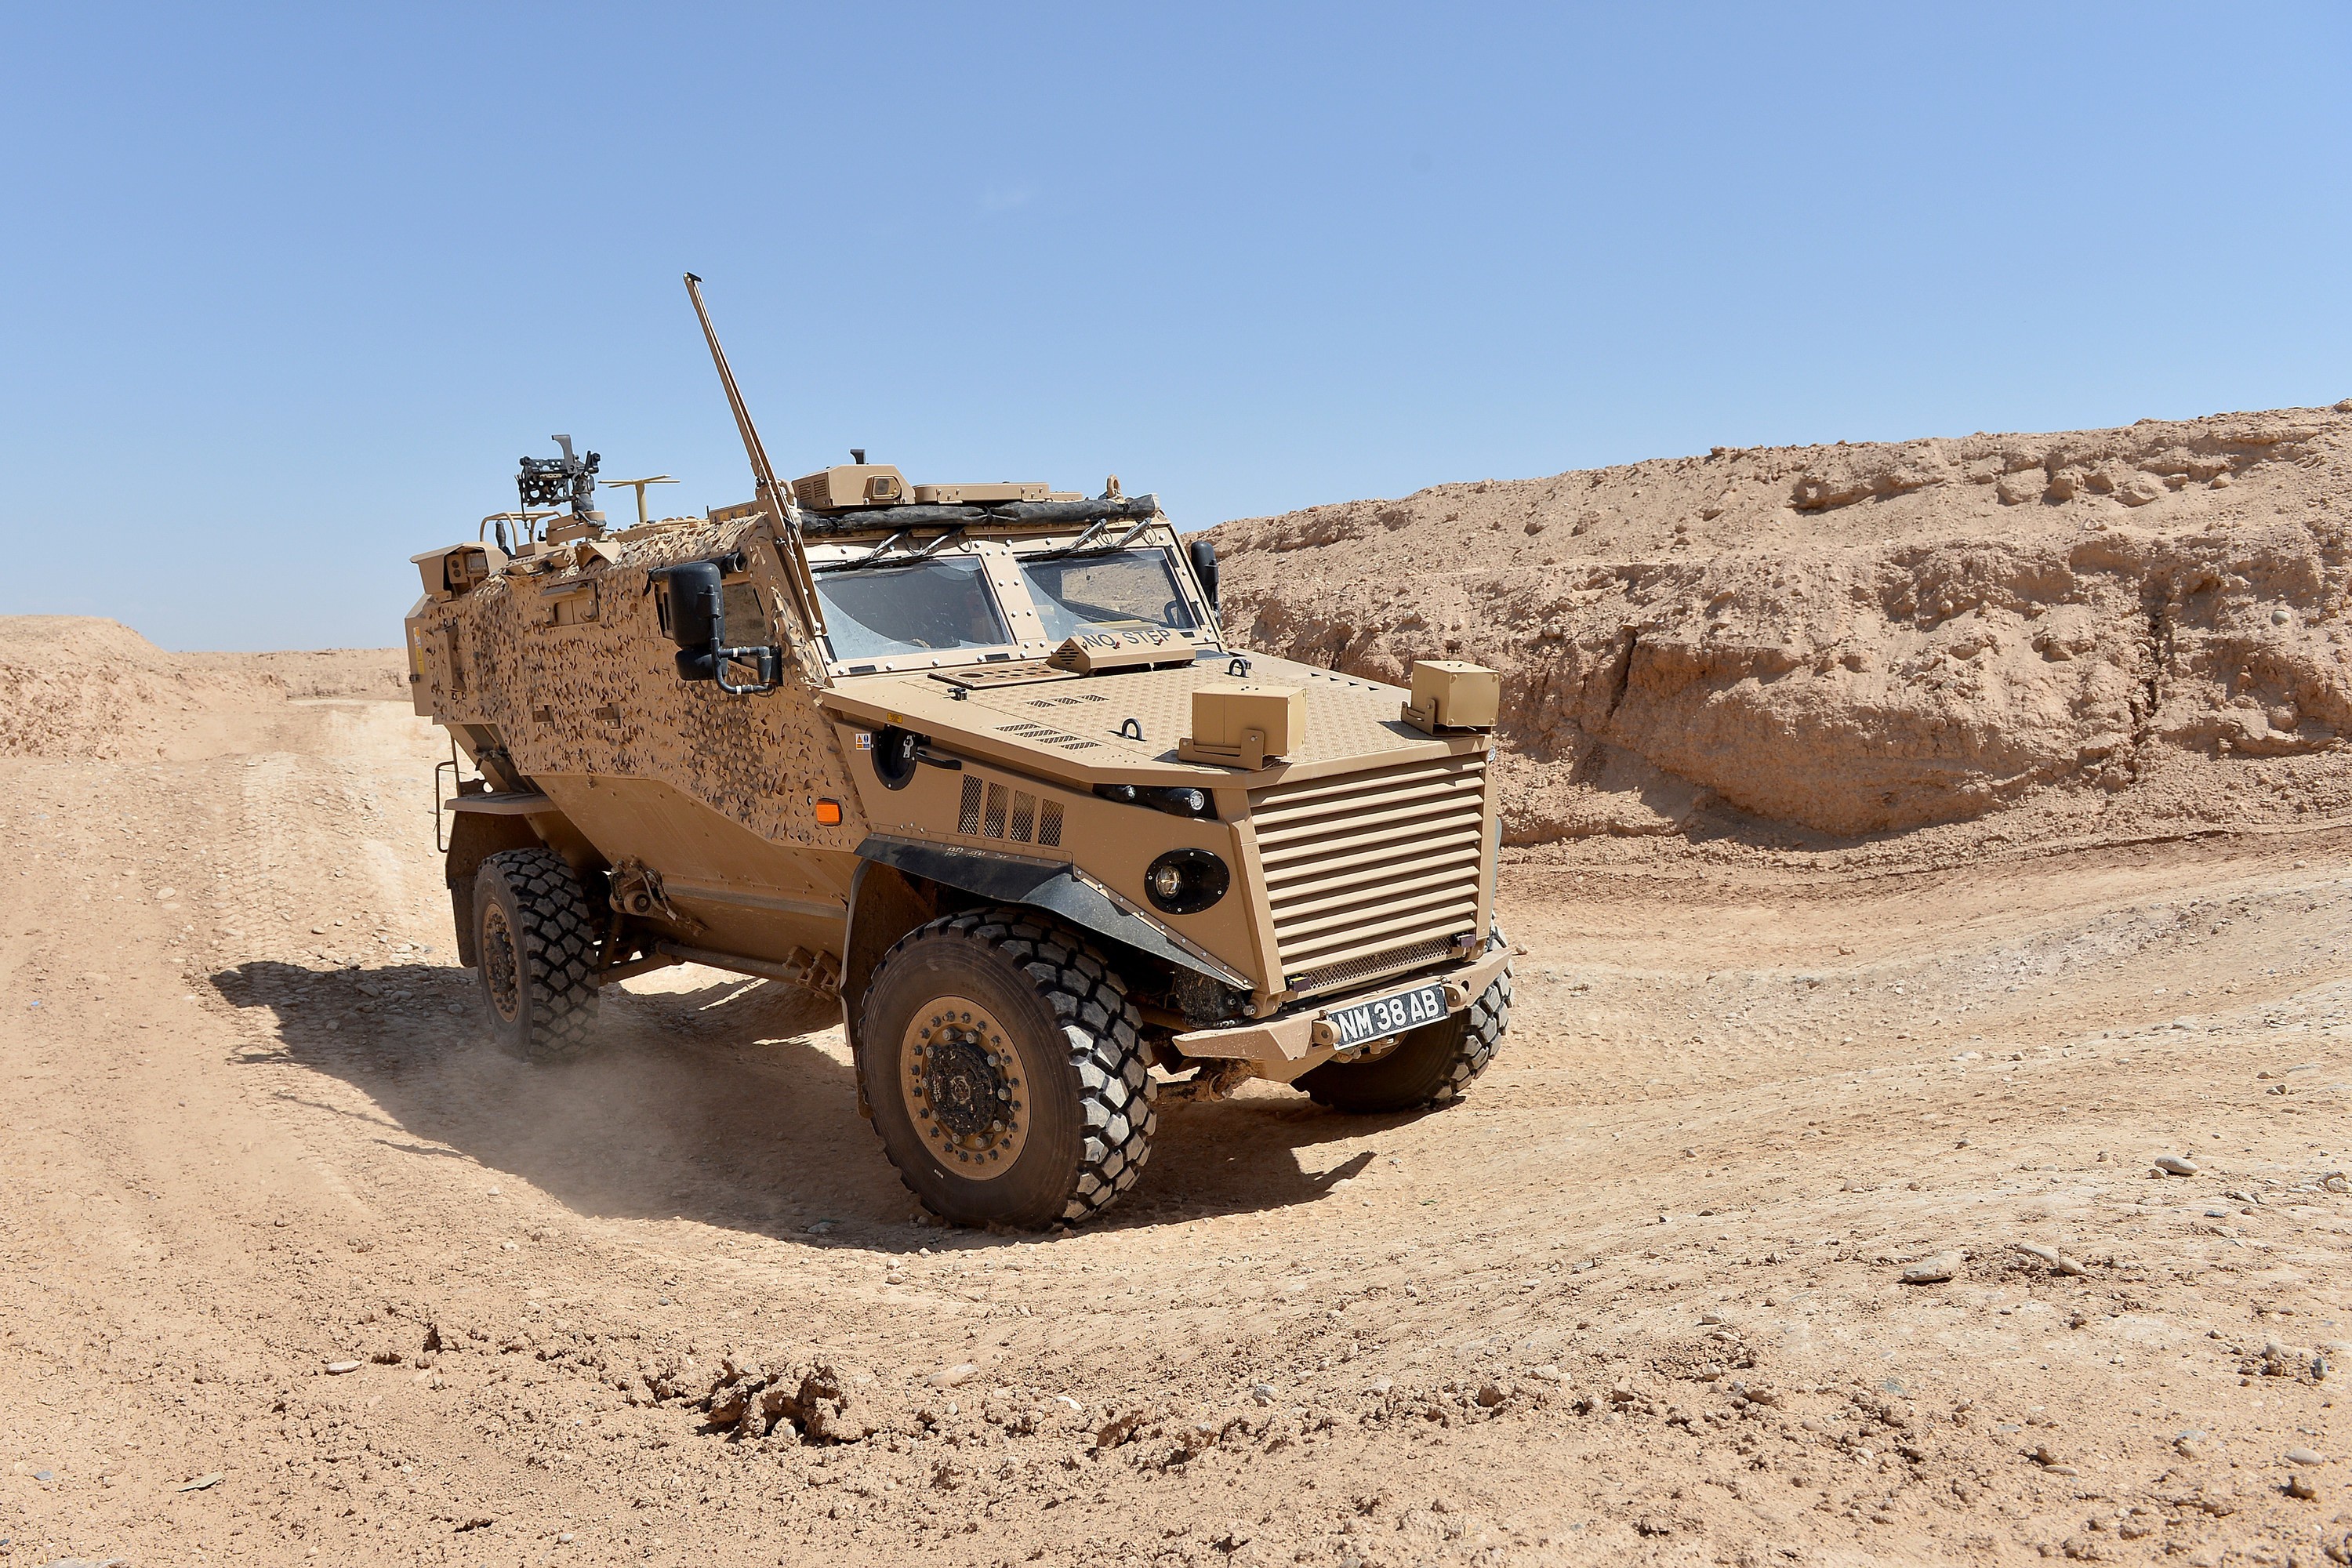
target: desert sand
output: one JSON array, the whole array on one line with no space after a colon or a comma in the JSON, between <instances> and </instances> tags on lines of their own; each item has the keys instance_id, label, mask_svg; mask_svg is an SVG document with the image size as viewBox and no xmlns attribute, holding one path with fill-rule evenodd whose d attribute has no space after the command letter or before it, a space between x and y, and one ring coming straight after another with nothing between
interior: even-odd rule
<instances>
[{"instance_id":1,"label":"desert sand","mask_svg":"<svg viewBox=\"0 0 2352 1568\"><path fill-rule=\"evenodd\" d=\"M432 766L446 742L407 710L397 653L170 656L110 622L0 621L0 756L10 916L0 927L0 1563L1111 1563L2352 1562L2352 1424L2338 1406L2352 1351L2352 808L2346 772L2347 414L2308 409L2067 436L1731 453L1320 509L1220 530L1234 627L1253 642L1371 674L1447 654L1505 668L1510 812L1502 914L1521 953L1512 1033L1463 1103L1427 1116L1346 1119L1275 1086L1166 1111L1148 1178L1109 1217L1069 1234L1001 1237L923 1224L859 1117L837 1019L791 989L687 968L627 983L589 1060L530 1068L479 1044L432 839Z\"/></svg>"}]
</instances>

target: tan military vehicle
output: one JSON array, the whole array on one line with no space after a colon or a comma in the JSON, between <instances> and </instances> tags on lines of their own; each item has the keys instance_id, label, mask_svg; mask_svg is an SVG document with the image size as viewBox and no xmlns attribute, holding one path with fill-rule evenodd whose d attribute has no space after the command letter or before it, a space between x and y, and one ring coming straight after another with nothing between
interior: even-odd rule
<instances>
[{"instance_id":1,"label":"tan military vehicle","mask_svg":"<svg viewBox=\"0 0 2352 1568\"><path fill-rule=\"evenodd\" d=\"M1394 1111L1450 1101L1486 1066L1507 1023L1509 951L1492 928L1497 817L1489 769L1498 686L1492 671L1439 661L1415 665L1410 690L1234 649L1220 624L1213 553L1181 542L1152 496L1057 494L1041 484L923 484L865 459L778 483L689 277L688 286L753 467L755 499L698 517L647 521L619 528L591 508L598 455L525 461L520 510L487 518L477 540L417 555L425 593L405 623L415 709L447 728L474 772L447 802L446 868L462 962L478 968L491 1029L506 1048L535 1060L564 1057L589 1042L601 987L669 963L699 963L838 995L866 1112L910 1189L948 1219L1034 1227L1097 1215L1138 1179L1163 1100L1222 1095L1253 1076L1287 1083L1343 1111Z\"/></svg>"}]
</instances>

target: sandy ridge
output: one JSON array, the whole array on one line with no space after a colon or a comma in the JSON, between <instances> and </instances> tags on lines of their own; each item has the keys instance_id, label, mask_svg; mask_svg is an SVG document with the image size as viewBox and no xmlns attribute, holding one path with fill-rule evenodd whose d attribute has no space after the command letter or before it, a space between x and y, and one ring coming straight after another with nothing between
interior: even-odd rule
<instances>
[{"instance_id":1,"label":"sandy ridge","mask_svg":"<svg viewBox=\"0 0 2352 1568\"><path fill-rule=\"evenodd\" d=\"M2339 813L2347 805L2344 738L2352 722L2351 411L2294 410L2041 437L2003 436L1852 447L1731 450L1537 479L1437 486L1395 501L1359 501L1220 527L1230 623L1256 645L1354 672L1397 679L1415 656L1477 658L1505 670L1508 837L1521 845L1738 823L1793 844L1877 835L2015 812L2106 833L2185 819L2232 824Z\"/></svg>"}]
</instances>

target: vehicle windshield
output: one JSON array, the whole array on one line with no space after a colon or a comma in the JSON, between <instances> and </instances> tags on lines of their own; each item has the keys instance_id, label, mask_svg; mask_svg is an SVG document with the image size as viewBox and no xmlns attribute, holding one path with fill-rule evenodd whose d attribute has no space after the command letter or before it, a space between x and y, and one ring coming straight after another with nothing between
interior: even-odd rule
<instances>
[{"instance_id":1,"label":"vehicle windshield","mask_svg":"<svg viewBox=\"0 0 2352 1568\"><path fill-rule=\"evenodd\" d=\"M1001 647L1012 641L1011 630L990 593L976 558L950 557L907 566L866 568L819 574L814 579L835 659L866 659L930 651Z\"/></svg>"},{"instance_id":2,"label":"vehicle windshield","mask_svg":"<svg viewBox=\"0 0 2352 1568\"><path fill-rule=\"evenodd\" d=\"M1197 625L1164 549L1149 548L1023 560L1020 566L1048 637L1058 642L1092 626L1144 624L1179 631L1192 631Z\"/></svg>"}]
</instances>

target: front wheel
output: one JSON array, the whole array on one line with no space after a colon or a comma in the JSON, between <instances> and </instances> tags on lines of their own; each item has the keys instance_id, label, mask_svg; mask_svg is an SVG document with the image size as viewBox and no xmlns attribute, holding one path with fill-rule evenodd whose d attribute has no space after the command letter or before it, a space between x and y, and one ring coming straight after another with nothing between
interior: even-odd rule
<instances>
[{"instance_id":1,"label":"front wheel","mask_svg":"<svg viewBox=\"0 0 2352 1568\"><path fill-rule=\"evenodd\" d=\"M1028 910L996 909L963 912L922 925L895 944L877 967L864 999L855 1049L859 1077L887 1153L909 1189L934 1213L957 1223L1034 1228L1092 1218L1134 1184L1148 1156L1157 1115L1136 1011L1119 977L1073 931Z\"/></svg>"},{"instance_id":2,"label":"front wheel","mask_svg":"<svg viewBox=\"0 0 2352 1568\"><path fill-rule=\"evenodd\" d=\"M597 1010L597 933L585 890L568 863L547 848L505 850L482 860L472 894L478 973L493 1042L509 1054L529 1060L548 1061L574 1056L590 1042Z\"/></svg>"},{"instance_id":3,"label":"front wheel","mask_svg":"<svg viewBox=\"0 0 2352 1568\"><path fill-rule=\"evenodd\" d=\"M1512 993L1512 970L1507 965L1467 1007L1439 1021L1404 1034L1388 1054L1361 1062L1329 1062L1298 1077L1297 1085L1317 1101L1346 1113L1390 1112L1444 1105L1459 1099L1488 1065L1507 1026Z\"/></svg>"}]
</instances>

